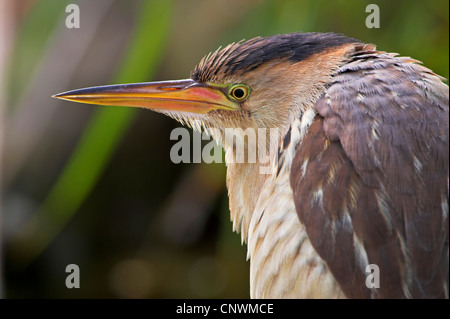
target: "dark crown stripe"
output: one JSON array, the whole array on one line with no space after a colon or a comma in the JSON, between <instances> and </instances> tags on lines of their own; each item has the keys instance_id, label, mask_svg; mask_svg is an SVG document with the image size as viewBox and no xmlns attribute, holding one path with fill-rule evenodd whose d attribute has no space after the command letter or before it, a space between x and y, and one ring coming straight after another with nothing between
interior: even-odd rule
<instances>
[{"instance_id":1,"label":"dark crown stripe","mask_svg":"<svg viewBox=\"0 0 450 319\"><path fill-rule=\"evenodd\" d=\"M327 49L340 46L349 43L360 43L360 41L343 36L345 35L330 33L290 33L292 34L278 35L263 38L259 37L243 42L232 44L205 57L201 62L194 70L191 76L193 80L205 82L216 80L219 75L225 76L239 74L250 71L257 68L267 62L275 60L295 62L299 62L311 56Z\"/></svg>"}]
</instances>

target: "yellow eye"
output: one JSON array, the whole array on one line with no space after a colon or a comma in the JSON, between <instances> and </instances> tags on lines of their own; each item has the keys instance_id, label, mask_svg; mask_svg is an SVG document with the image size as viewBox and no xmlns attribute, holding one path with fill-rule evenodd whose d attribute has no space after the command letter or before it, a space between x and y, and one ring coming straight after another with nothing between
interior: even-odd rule
<instances>
[{"instance_id":1,"label":"yellow eye","mask_svg":"<svg viewBox=\"0 0 450 319\"><path fill-rule=\"evenodd\" d=\"M241 102L245 100L249 97L251 91L249 87L243 84L239 84L231 87L229 92L231 92L229 94L231 98L239 102Z\"/></svg>"}]
</instances>

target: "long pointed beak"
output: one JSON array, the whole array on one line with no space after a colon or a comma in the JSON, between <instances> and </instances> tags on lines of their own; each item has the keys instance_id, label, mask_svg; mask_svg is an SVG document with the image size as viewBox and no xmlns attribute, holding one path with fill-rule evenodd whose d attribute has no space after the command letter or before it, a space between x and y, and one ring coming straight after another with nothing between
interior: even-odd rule
<instances>
[{"instance_id":1,"label":"long pointed beak","mask_svg":"<svg viewBox=\"0 0 450 319\"><path fill-rule=\"evenodd\" d=\"M101 86L93 87L70 91L54 95L51 97L72 101L91 104L139 107L156 110L178 111L203 114L216 109L237 110L239 105L228 99L219 87L215 87L206 83L202 83L187 79L188 80L168 81Z\"/></svg>"}]
</instances>

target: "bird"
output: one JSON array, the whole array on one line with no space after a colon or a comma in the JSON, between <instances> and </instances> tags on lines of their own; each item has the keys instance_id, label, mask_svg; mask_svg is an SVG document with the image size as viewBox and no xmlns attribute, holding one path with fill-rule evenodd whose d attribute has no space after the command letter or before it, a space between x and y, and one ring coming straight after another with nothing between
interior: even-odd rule
<instances>
[{"instance_id":1,"label":"bird","mask_svg":"<svg viewBox=\"0 0 450 319\"><path fill-rule=\"evenodd\" d=\"M234 42L206 55L193 70L188 79L181 80L97 86L55 94L55 98L90 104L138 107L162 113L198 130L207 130L224 147L227 170L226 179L231 222L247 247L250 271L250 298L352 298L448 298L449 270L449 203L449 89L444 79L413 58L378 50L376 46L338 33L295 32ZM256 138L270 158L270 164L237 159L238 143L244 144L244 151L251 149L249 131L256 133ZM228 138L231 131L235 138Z\"/></svg>"}]
</instances>

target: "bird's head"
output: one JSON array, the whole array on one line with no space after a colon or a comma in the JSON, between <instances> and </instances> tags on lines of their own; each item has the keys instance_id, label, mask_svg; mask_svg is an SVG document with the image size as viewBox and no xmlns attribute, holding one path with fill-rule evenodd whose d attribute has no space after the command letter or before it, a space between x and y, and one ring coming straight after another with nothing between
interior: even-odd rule
<instances>
[{"instance_id":1,"label":"bird's head","mask_svg":"<svg viewBox=\"0 0 450 319\"><path fill-rule=\"evenodd\" d=\"M348 51L348 45L359 41L340 35L329 33L294 33L263 38L259 37L243 42L233 43L204 57L191 74L191 78L184 80L113 85L93 87L61 93L53 96L61 99L92 104L126 106L146 108L165 114L195 128L240 128L244 130L248 128L283 128L290 122L291 118L303 110L320 96L332 70L342 61L343 51Z\"/></svg>"}]
</instances>

